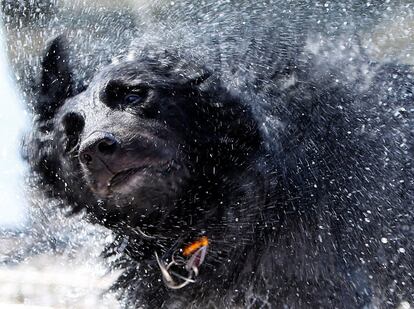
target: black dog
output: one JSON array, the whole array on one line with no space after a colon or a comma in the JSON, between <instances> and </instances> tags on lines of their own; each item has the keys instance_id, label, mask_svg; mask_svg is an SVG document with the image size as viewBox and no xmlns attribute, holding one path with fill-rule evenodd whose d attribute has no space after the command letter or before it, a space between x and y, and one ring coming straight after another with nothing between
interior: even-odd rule
<instances>
[{"instance_id":1,"label":"black dog","mask_svg":"<svg viewBox=\"0 0 414 309\"><path fill-rule=\"evenodd\" d=\"M130 260L119 283L127 297L127 306L146 307L212 307L355 308L375 304L381 307L391 307L412 293L413 279L409 269L412 248L412 134L412 73L406 66L370 64L361 56L347 62L342 59L335 62L310 52L297 56L307 58L302 66L294 66L267 81L258 81L242 91L230 90L210 71L195 61L184 59L179 54L149 50L133 60L124 59L108 66L96 75L86 90L76 93L71 80L70 66L60 38L51 43L43 62L43 70L35 110L35 129L29 140L27 157L37 181L36 185L52 197L64 200L76 210L85 208L93 221L104 225L116 232Z\"/></svg>"}]
</instances>

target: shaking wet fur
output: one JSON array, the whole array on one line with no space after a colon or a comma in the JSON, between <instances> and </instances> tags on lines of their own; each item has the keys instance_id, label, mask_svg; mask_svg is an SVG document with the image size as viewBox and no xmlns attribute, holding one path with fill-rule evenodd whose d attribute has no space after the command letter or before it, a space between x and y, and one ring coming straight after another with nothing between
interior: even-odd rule
<instances>
[{"instance_id":1,"label":"shaking wet fur","mask_svg":"<svg viewBox=\"0 0 414 309\"><path fill-rule=\"evenodd\" d=\"M85 90L74 90L70 65L62 37L51 43L43 61L43 72L38 88L38 99L34 107L35 118L33 131L27 140L26 155L36 187L54 198L62 199L75 210L85 209L91 221L108 227L119 237L115 246L126 255L122 267L127 268L117 284L127 307L164 308L206 307L227 308L361 308L374 305L380 308L395 308L401 300L412 300L414 283L410 260L413 253L413 173L412 166L413 84L411 68L390 63L376 64L350 46L339 54L330 46L315 46L310 43L296 59L289 60L285 70L276 72L269 78L243 76L243 70L233 70L234 76L219 75L205 64L181 53L152 46L137 52L134 58L124 57L102 69ZM165 261L202 235L209 238L208 251L195 282L179 290L170 290L163 283L155 252Z\"/></svg>"}]
</instances>

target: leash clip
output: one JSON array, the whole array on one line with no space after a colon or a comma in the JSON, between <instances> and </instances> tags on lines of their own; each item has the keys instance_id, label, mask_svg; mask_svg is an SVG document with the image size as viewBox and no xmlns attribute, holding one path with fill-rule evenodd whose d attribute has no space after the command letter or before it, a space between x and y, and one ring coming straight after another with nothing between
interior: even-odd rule
<instances>
[{"instance_id":1,"label":"leash clip","mask_svg":"<svg viewBox=\"0 0 414 309\"><path fill-rule=\"evenodd\" d=\"M207 237L203 236L198 240L190 244L184 248L182 254L185 257L174 257L174 252L171 258L171 262L167 264L161 261L158 256L156 251L155 253L156 260L160 268L164 283L169 289L180 289L186 286L190 283L194 283L199 273L199 268L205 260L209 243ZM176 266L183 268L187 273L187 277L175 272L172 268Z\"/></svg>"}]
</instances>

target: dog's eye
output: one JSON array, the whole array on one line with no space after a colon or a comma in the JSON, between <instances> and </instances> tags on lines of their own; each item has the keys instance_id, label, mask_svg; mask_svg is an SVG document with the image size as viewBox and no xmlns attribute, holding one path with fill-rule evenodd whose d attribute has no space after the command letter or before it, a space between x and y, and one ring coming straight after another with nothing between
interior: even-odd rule
<instances>
[{"instance_id":1,"label":"dog's eye","mask_svg":"<svg viewBox=\"0 0 414 309\"><path fill-rule=\"evenodd\" d=\"M129 94L124 97L124 104L129 106L138 104L144 101L144 96L139 94Z\"/></svg>"}]
</instances>

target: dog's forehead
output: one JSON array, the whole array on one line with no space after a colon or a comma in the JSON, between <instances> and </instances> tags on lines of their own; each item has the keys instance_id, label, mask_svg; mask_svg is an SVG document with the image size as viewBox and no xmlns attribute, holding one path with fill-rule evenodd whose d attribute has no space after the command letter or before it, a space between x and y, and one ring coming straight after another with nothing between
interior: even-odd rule
<instances>
[{"instance_id":1,"label":"dog's forehead","mask_svg":"<svg viewBox=\"0 0 414 309\"><path fill-rule=\"evenodd\" d=\"M103 82L114 79L119 80L128 80L140 78L144 78L147 74L148 75L153 71L150 67L139 62L124 62L126 63L115 64L117 65L112 64L107 66L101 73L96 76L95 81L102 83Z\"/></svg>"},{"instance_id":2,"label":"dog's forehead","mask_svg":"<svg viewBox=\"0 0 414 309\"><path fill-rule=\"evenodd\" d=\"M93 78L90 86L96 89L103 89L109 82L114 81L126 84L134 84L132 85L141 84L155 85L158 83L163 83L168 80L170 80L174 73L170 68L162 67L156 63L131 62L130 61L117 64L111 64L106 67Z\"/></svg>"},{"instance_id":3,"label":"dog's forehead","mask_svg":"<svg viewBox=\"0 0 414 309\"><path fill-rule=\"evenodd\" d=\"M176 57L169 57L165 56L159 57L138 57L133 59L133 60L127 57L116 61L108 65L95 76L93 83L101 85L112 80L123 81L127 83L134 83L138 80L150 84L164 84L165 82L174 84L180 81L200 76L205 74L206 70L205 66L200 63L192 61L185 61Z\"/></svg>"}]
</instances>

